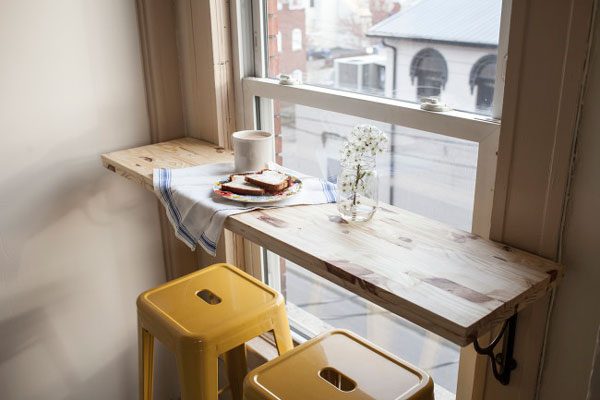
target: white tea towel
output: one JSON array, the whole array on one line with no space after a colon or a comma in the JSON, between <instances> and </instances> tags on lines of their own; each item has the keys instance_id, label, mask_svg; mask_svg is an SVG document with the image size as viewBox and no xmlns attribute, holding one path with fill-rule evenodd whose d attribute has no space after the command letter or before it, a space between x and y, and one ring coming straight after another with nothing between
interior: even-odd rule
<instances>
[{"instance_id":1,"label":"white tea towel","mask_svg":"<svg viewBox=\"0 0 600 400\"><path fill-rule=\"evenodd\" d=\"M155 169L153 176L154 191L166 209L167 215L174 228L176 236L194 250L198 244L208 253L215 256L217 243L222 233L225 220L230 215L258 209L282 207L297 205L332 203L336 201L335 186L331 183L318 178L304 175L284 168L274 163L270 164L269 168L300 178L303 182L301 190L295 195L276 203L268 204L241 203L225 199L213 193L213 185L218 181L226 178L234 172L233 163L220 163L180 169Z\"/></svg>"}]
</instances>

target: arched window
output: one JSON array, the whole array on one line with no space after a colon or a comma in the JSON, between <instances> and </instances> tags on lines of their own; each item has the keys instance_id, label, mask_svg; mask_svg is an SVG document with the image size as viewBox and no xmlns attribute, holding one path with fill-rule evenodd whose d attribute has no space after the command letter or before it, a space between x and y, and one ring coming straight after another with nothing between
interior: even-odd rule
<instances>
[{"instance_id":1,"label":"arched window","mask_svg":"<svg viewBox=\"0 0 600 400\"><path fill-rule=\"evenodd\" d=\"M476 108L479 110L489 110L492 106L494 91L496 72L497 56L492 54L481 57L474 65L471 70L469 78L469 83L472 95L474 93L475 87L477 88L476 99Z\"/></svg>"},{"instance_id":2,"label":"arched window","mask_svg":"<svg viewBox=\"0 0 600 400\"><path fill-rule=\"evenodd\" d=\"M440 52L431 48L427 48L418 52L413 58L410 69L410 75L413 85L417 80L417 99L421 99L422 97L439 96L447 81L448 73L447 63Z\"/></svg>"},{"instance_id":3,"label":"arched window","mask_svg":"<svg viewBox=\"0 0 600 400\"><path fill-rule=\"evenodd\" d=\"M297 51L302 49L302 30L298 29L299 28L294 28L292 31L292 49L293 51Z\"/></svg>"}]
</instances>

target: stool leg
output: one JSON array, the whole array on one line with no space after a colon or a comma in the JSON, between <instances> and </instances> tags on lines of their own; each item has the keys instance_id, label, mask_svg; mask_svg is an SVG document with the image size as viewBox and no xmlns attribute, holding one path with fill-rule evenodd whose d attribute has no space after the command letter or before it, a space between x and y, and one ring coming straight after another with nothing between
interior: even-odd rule
<instances>
[{"instance_id":1,"label":"stool leg","mask_svg":"<svg viewBox=\"0 0 600 400\"><path fill-rule=\"evenodd\" d=\"M279 355L281 355L288 351L293 349L293 344L289 325L286 314L285 315L285 308L283 313L279 313L278 317L275 322L273 331L275 340Z\"/></svg>"},{"instance_id":2,"label":"stool leg","mask_svg":"<svg viewBox=\"0 0 600 400\"><path fill-rule=\"evenodd\" d=\"M180 383L181 395L181 400L218 400L218 356L212 352L203 352L191 351L191 349L186 349L189 351L179 351L176 357Z\"/></svg>"},{"instance_id":3,"label":"stool leg","mask_svg":"<svg viewBox=\"0 0 600 400\"><path fill-rule=\"evenodd\" d=\"M139 368L139 396L140 400L151 400L153 393L153 359L154 337L145 329L139 323L138 330L138 346Z\"/></svg>"},{"instance_id":4,"label":"stool leg","mask_svg":"<svg viewBox=\"0 0 600 400\"><path fill-rule=\"evenodd\" d=\"M243 381L248 371L245 347L245 343L232 349L224 355L225 362L227 369L229 384L233 400L242 400L243 392Z\"/></svg>"}]
</instances>

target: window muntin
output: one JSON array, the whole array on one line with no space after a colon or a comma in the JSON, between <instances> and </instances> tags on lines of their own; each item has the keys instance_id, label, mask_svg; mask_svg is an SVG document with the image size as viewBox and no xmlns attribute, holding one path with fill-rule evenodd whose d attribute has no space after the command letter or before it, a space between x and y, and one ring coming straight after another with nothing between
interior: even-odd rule
<instances>
[{"instance_id":1,"label":"window muntin","mask_svg":"<svg viewBox=\"0 0 600 400\"><path fill-rule=\"evenodd\" d=\"M302 71L304 84L335 88L419 103L421 97L437 96L454 109L487 115L491 114L495 79L479 86L477 91L472 92L469 83L469 73L476 61L487 54L497 52L500 26L501 0L428 0L404 3L388 0L363 2L340 2L328 1L308 3L298 7L299 2L283 2L280 9L267 9L268 28L281 30L284 36L292 37L292 31L298 29L302 31L303 58L285 46L278 59L270 54L264 54L268 69L267 77L275 77L281 73L288 74L295 70ZM378 85L362 84L360 78L355 81L338 85L344 78L339 75L338 60L347 62L351 59L358 65L368 64L373 56L379 57L378 65L386 69ZM421 67L416 69L416 75L411 69L416 54L425 49L439 57L419 57ZM442 69L435 61L444 59L446 67Z\"/></svg>"}]
</instances>

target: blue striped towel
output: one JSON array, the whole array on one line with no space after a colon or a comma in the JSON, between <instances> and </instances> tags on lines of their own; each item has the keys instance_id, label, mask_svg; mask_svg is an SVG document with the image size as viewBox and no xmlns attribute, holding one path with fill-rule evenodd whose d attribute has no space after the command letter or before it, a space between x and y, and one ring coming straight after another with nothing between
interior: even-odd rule
<instances>
[{"instance_id":1,"label":"blue striped towel","mask_svg":"<svg viewBox=\"0 0 600 400\"><path fill-rule=\"evenodd\" d=\"M300 178L304 183L299 193L282 201L268 205L240 203L217 196L213 192L213 185L218 181L226 178L234 172L233 163L221 163L178 169L154 169L153 184L155 193L165 208L168 217L174 228L176 236L194 250L198 244L213 257L216 253L217 243L222 233L225 221L228 216L257 209L261 209L301 205L331 203L336 202L335 187L332 183L313 177L307 176L291 170L286 169L274 163L268 167Z\"/></svg>"}]
</instances>

